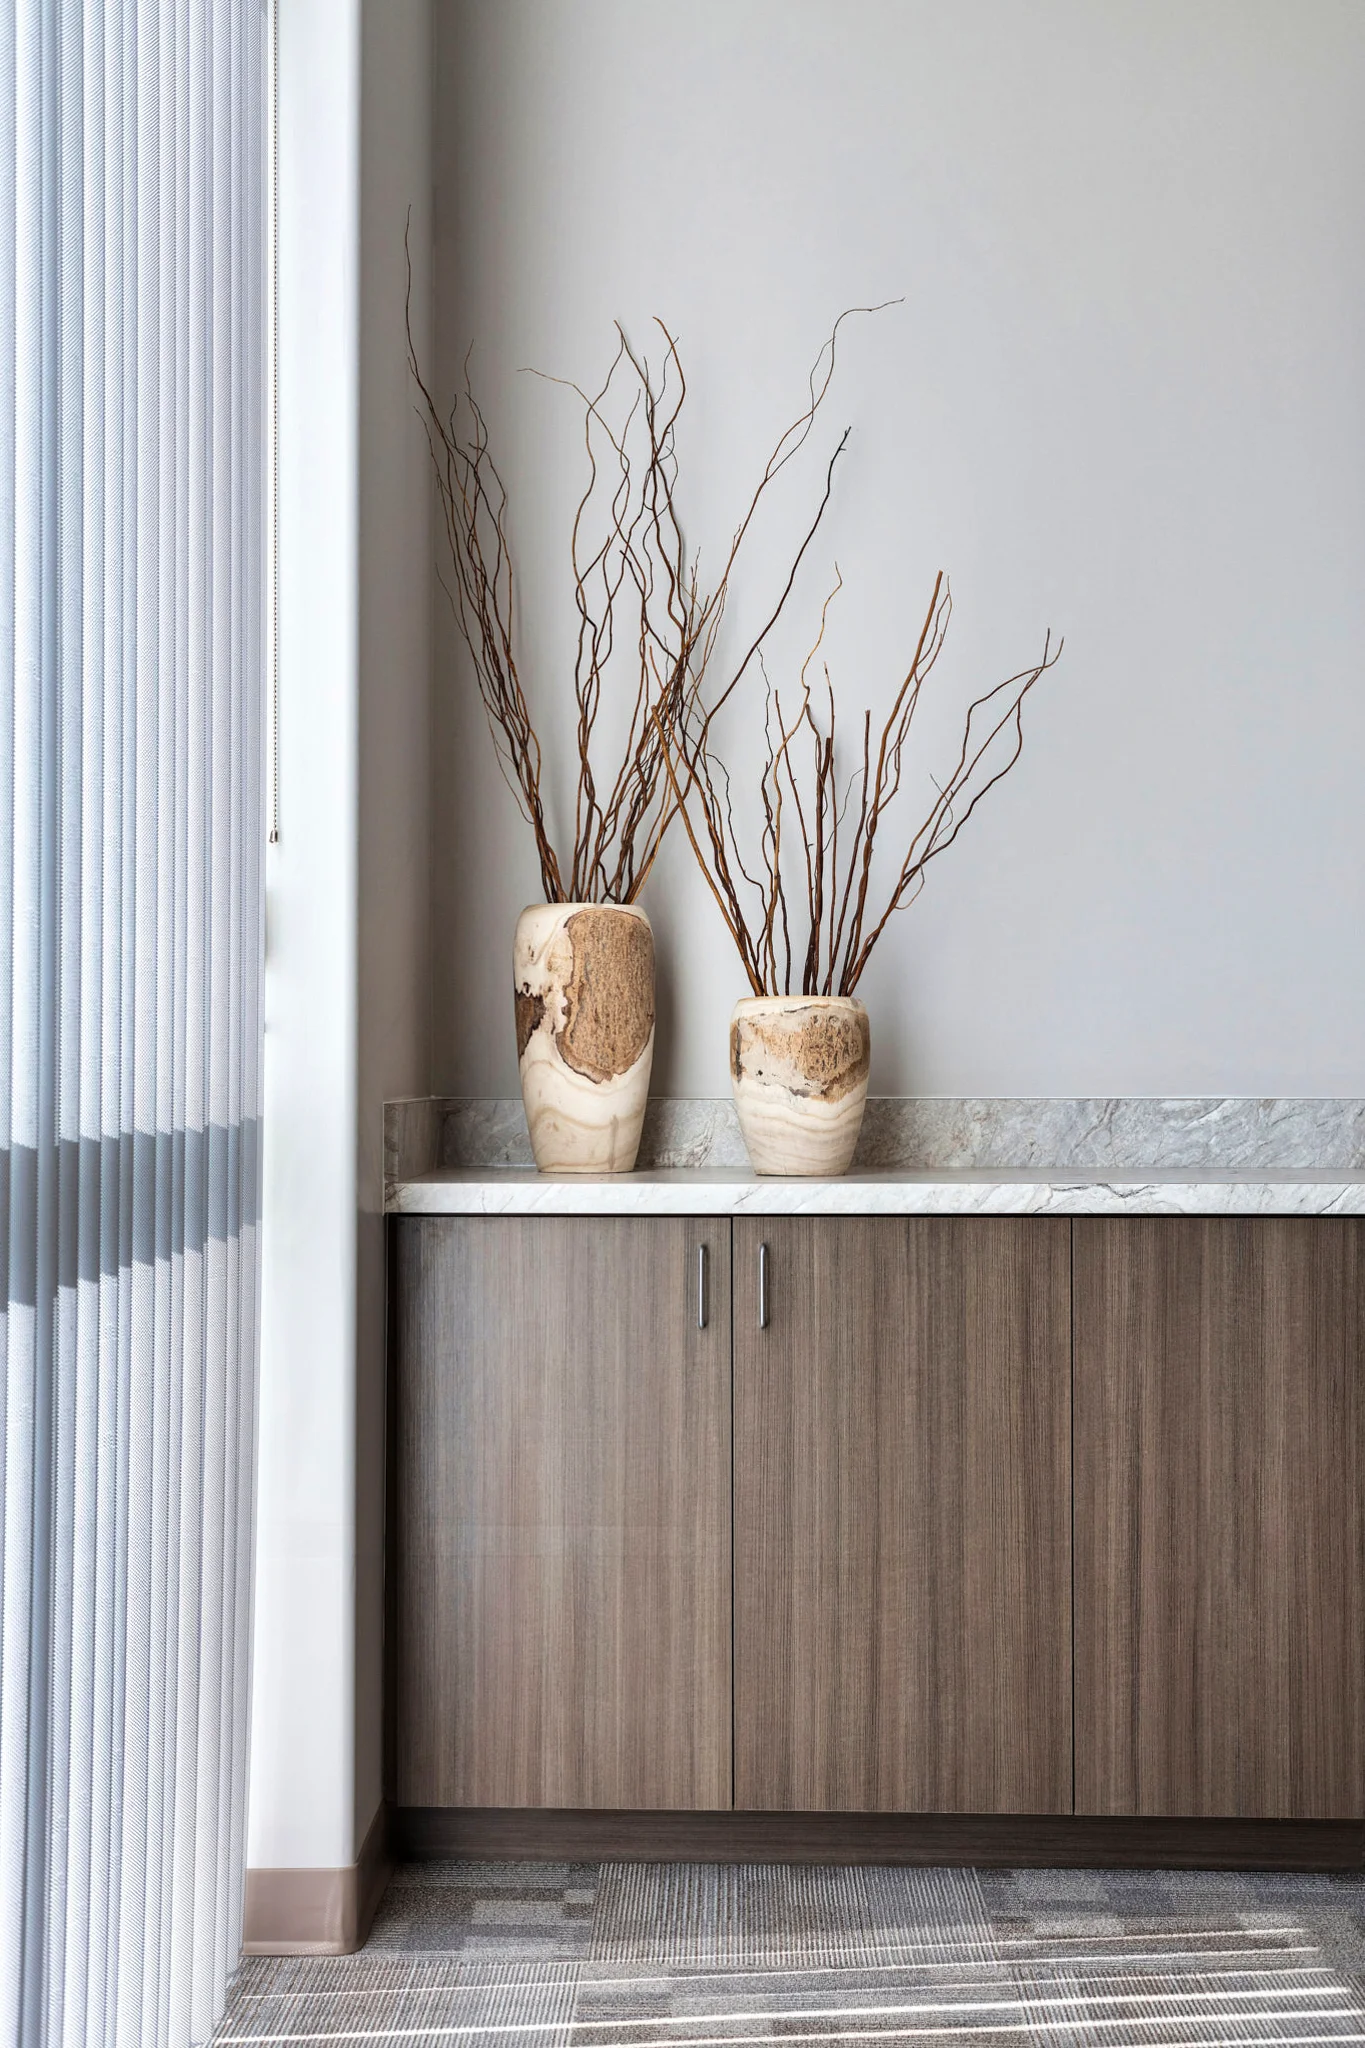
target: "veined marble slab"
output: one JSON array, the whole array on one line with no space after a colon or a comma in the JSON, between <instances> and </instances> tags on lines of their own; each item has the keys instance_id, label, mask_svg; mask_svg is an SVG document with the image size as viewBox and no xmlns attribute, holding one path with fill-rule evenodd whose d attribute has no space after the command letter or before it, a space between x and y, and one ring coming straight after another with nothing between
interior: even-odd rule
<instances>
[{"instance_id":1,"label":"veined marble slab","mask_svg":"<svg viewBox=\"0 0 1365 2048\"><path fill-rule=\"evenodd\" d=\"M392 1184L389 1206L395 1213L437 1215L1163 1215L1302 1216L1365 1215L1365 1172L1281 1171L1272 1175L1167 1172L1150 1178L1106 1177L1100 1174L955 1171L857 1173L834 1180L759 1178L746 1170L668 1169L617 1176L554 1176L507 1167L493 1170L441 1169Z\"/></svg>"},{"instance_id":2,"label":"veined marble slab","mask_svg":"<svg viewBox=\"0 0 1365 2048\"><path fill-rule=\"evenodd\" d=\"M440 1146L442 1116L449 1105L438 1098L426 1097L392 1101L384 1103L383 1162L387 1207L392 1186L397 1180L418 1177L443 1163ZM529 1141L527 1137L527 1157L529 1162ZM525 1136L524 1117L522 1127Z\"/></svg>"},{"instance_id":3,"label":"veined marble slab","mask_svg":"<svg viewBox=\"0 0 1365 2048\"><path fill-rule=\"evenodd\" d=\"M1365 1170L1365 1101L1354 1099L1236 1098L1081 1098L1041 1099L871 1098L868 1102L853 1170L1095 1172L1146 1178L1167 1170L1253 1173L1313 1169ZM533 1163L520 1099L485 1101L433 1098L386 1106L386 1169L391 1179L407 1179L436 1168L526 1167ZM747 1168L748 1161L730 1098L692 1100L655 1097L648 1103L638 1168Z\"/></svg>"}]
</instances>

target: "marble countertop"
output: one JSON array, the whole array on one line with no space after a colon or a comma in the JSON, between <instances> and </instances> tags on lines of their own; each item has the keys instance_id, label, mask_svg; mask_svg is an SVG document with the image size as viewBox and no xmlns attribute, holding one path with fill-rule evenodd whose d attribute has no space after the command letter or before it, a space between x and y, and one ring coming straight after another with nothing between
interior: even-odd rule
<instances>
[{"instance_id":1,"label":"marble countertop","mask_svg":"<svg viewBox=\"0 0 1365 2048\"><path fill-rule=\"evenodd\" d=\"M874 1214L1229 1215L1304 1216L1365 1215L1365 1172L1334 1169L1218 1173L1209 1169L1119 1175L1085 1171L961 1170L861 1172L836 1179L760 1178L747 1170L712 1167L663 1169L620 1176L551 1176L515 1166L436 1170L388 1183L385 1206L391 1213L433 1215L855 1215Z\"/></svg>"}]
</instances>

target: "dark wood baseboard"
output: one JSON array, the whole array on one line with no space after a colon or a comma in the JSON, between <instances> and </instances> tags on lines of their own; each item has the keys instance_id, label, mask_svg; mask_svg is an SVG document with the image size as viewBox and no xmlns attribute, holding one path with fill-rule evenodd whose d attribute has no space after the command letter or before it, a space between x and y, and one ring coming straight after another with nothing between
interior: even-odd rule
<instances>
[{"instance_id":1,"label":"dark wood baseboard","mask_svg":"<svg viewBox=\"0 0 1365 2048\"><path fill-rule=\"evenodd\" d=\"M1023 1866L1319 1870L1360 1869L1365 1858L1364 1822L1069 1816L889 1815L757 1812L671 1812L584 1810L394 1808L391 1813L391 1848L398 1858L479 1857L543 1860L756 1861Z\"/></svg>"},{"instance_id":2,"label":"dark wood baseboard","mask_svg":"<svg viewBox=\"0 0 1365 2048\"><path fill-rule=\"evenodd\" d=\"M393 1873L394 1856L391 1838L390 1811L386 1802L381 1801L360 1851L357 1866L356 1948L363 1947L368 1938L380 1904Z\"/></svg>"}]
</instances>

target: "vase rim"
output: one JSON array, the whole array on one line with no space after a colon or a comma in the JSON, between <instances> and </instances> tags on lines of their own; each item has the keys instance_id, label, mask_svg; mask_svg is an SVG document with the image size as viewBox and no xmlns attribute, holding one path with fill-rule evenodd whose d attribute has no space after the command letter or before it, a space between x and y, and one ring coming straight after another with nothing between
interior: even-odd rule
<instances>
[{"instance_id":1,"label":"vase rim","mask_svg":"<svg viewBox=\"0 0 1365 2048\"><path fill-rule=\"evenodd\" d=\"M735 1003L735 1014L770 1007L796 1008L817 1006L861 1011L865 1007L859 998L852 996L815 994L811 995L779 995L744 996Z\"/></svg>"},{"instance_id":2,"label":"vase rim","mask_svg":"<svg viewBox=\"0 0 1365 2048\"><path fill-rule=\"evenodd\" d=\"M547 911L562 914L570 914L588 910L611 911L633 916L649 924L649 917L638 903L621 904L588 900L579 900L559 902L541 899L524 906L518 916L523 917L536 912Z\"/></svg>"}]
</instances>

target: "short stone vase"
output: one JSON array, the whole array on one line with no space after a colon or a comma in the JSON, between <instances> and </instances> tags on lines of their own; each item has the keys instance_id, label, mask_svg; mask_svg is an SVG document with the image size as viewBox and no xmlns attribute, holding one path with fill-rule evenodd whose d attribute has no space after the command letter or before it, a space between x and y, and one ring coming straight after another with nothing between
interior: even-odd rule
<instances>
[{"instance_id":1,"label":"short stone vase","mask_svg":"<svg viewBox=\"0 0 1365 2048\"><path fill-rule=\"evenodd\" d=\"M821 996L768 996L744 998L736 1005L731 1022L731 1078L738 1119L754 1170L760 1175L837 1176L846 1172L853 1158L866 1102L870 1062L870 1028L866 1010L856 998Z\"/></svg>"},{"instance_id":2,"label":"short stone vase","mask_svg":"<svg viewBox=\"0 0 1365 2048\"><path fill-rule=\"evenodd\" d=\"M624 1174L635 1165L648 1093L654 1038L654 944L649 918L632 906L572 903L534 905L521 912L514 939L514 990L520 1081L534 1159L541 1172Z\"/></svg>"}]
</instances>

